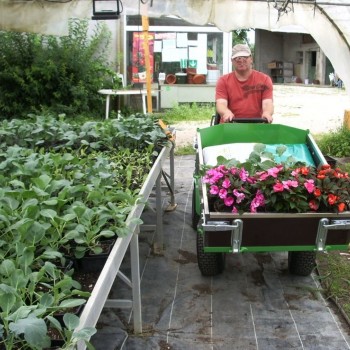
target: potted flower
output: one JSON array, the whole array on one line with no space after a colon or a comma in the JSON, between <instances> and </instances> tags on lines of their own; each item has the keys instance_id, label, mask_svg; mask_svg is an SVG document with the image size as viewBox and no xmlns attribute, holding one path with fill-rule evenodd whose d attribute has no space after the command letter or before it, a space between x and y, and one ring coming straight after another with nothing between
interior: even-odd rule
<instances>
[{"instance_id":1,"label":"potted flower","mask_svg":"<svg viewBox=\"0 0 350 350\"><path fill-rule=\"evenodd\" d=\"M322 166L318 169L314 166L288 159L284 162L276 163L272 157L263 161L258 153L252 153L248 160L243 163L233 160L225 160L220 164L214 167L203 169L203 182L207 184L207 191L209 200L214 210L235 213L252 212L302 213L309 212L342 212L349 209L349 196L350 182L348 174L339 168L332 169L328 164Z\"/></svg>"}]
</instances>

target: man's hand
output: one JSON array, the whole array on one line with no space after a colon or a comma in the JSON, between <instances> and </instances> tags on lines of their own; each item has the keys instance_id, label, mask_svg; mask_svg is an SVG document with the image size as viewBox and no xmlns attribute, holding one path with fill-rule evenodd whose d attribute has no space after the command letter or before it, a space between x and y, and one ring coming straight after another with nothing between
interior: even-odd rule
<instances>
[{"instance_id":1,"label":"man's hand","mask_svg":"<svg viewBox=\"0 0 350 350\"><path fill-rule=\"evenodd\" d=\"M221 121L225 123L227 123L231 122L234 118L234 114L228 109L222 114L221 115Z\"/></svg>"},{"instance_id":2,"label":"man's hand","mask_svg":"<svg viewBox=\"0 0 350 350\"><path fill-rule=\"evenodd\" d=\"M273 121L273 116L267 113L264 114L263 112L262 118L264 118L269 122L267 123L272 123Z\"/></svg>"},{"instance_id":3,"label":"man's hand","mask_svg":"<svg viewBox=\"0 0 350 350\"><path fill-rule=\"evenodd\" d=\"M218 99L216 102L216 109L217 113L221 116L220 121L222 123L227 123L232 121L234 117L234 115L230 109L228 109L228 101L224 99Z\"/></svg>"},{"instance_id":4,"label":"man's hand","mask_svg":"<svg viewBox=\"0 0 350 350\"><path fill-rule=\"evenodd\" d=\"M264 118L266 118L269 123L272 123L273 119L274 108L273 101L272 99L266 99L262 101L262 111L263 109L262 116Z\"/></svg>"}]
</instances>

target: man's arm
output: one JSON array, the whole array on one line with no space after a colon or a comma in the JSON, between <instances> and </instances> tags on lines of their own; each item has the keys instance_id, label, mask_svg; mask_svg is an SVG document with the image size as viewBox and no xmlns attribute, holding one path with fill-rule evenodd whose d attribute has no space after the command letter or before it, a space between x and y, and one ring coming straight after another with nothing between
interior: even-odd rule
<instances>
[{"instance_id":1,"label":"man's arm","mask_svg":"<svg viewBox=\"0 0 350 350\"><path fill-rule=\"evenodd\" d=\"M266 118L269 123L272 123L273 119L274 108L273 101L272 99L266 99L262 101L262 118Z\"/></svg>"},{"instance_id":2,"label":"man's arm","mask_svg":"<svg viewBox=\"0 0 350 350\"><path fill-rule=\"evenodd\" d=\"M228 109L228 101L225 99L217 99L216 102L216 112L220 115L221 119L221 122L230 122L234 118L234 114Z\"/></svg>"}]
</instances>

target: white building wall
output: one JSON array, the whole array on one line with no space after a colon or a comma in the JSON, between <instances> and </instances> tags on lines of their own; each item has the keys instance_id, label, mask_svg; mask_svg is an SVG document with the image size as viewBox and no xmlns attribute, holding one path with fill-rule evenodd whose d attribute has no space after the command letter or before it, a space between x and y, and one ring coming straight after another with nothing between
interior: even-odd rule
<instances>
[{"instance_id":1,"label":"white building wall","mask_svg":"<svg viewBox=\"0 0 350 350\"><path fill-rule=\"evenodd\" d=\"M267 64L272 61L293 62L293 76L300 78L303 83L307 78L312 84L313 80L318 80L321 84L325 84L326 64L326 57L325 55L316 42L307 43L303 43L303 34L297 33L289 33L273 32L256 29L255 40L255 68L269 75L271 71L267 68ZM311 69L311 62L312 52L316 52L316 67Z\"/></svg>"}]
</instances>

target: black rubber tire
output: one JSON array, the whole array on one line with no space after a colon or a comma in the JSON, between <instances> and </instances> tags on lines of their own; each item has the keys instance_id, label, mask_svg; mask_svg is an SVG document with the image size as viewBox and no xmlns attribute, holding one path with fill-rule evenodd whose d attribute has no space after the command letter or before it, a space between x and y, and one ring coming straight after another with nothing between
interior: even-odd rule
<instances>
[{"instance_id":1,"label":"black rubber tire","mask_svg":"<svg viewBox=\"0 0 350 350\"><path fill-rule=\"evenodd\" d=\"M316 252L310 251L292 251L288 252L288 262L289 272L292 274L302 276L309 276L312 272L314 269L316 265Z\"/></svg>"},{"instance_id":2,"label":"black rubber tire","mask_svg":"<svg viewBox=\"0 0 350 350\"><path fill-rule=\"evenodd\" d=\"M197 256L198 266L203 276L214 276L222 273L225 267L225 253L204 253L204 235L197 232Z\"/></svg>"},{"instance_id":3,"label":"black rubber tire","mask_svg":"<svg viewBox=\"0 0 350 350\"><path fill-rule=\"evenodd\" d=\"M200 216L196 211L196 192L194 187L192 195L192 228L196 230L197 230L198 224L200 220Z\"/></svg>"}]
</instances>

